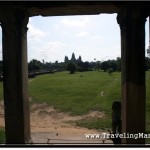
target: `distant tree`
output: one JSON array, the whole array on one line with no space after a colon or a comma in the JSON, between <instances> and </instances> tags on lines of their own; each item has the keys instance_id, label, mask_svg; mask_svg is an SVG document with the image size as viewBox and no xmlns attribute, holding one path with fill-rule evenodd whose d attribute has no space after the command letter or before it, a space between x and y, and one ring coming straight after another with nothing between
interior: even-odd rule
<instances>
[{"instance_id":1,"label":"distant tree","mask_svg":"<svg viewBox=\"0 0 150 150\"><path fill-rule=\"evenodd\" d=\"M121 70L121 58L119 57L117 57L117 71L120 72Z\"/></svg>"},{"instance_id":2,"label":"distant tree","mask_svg":"<svg viewBox=\"0 0 150 150\"><path fill-rule=\"evenodd\" d=\"M28 64L28 68L29 72L33 72L38 71L42 69L42 63L39 61L35 59L32 59Z\"/></svg>"},{"instance_id":3,"label":"distant tree","mask_svg":"<svg viewBox=\"0 0 150 150\"><path fill-rule=\"evenodd\" d=\"M89 70L95 70L96 72L97 66L97 62L95 62L91 61L90 63L89 61Z\"/></svg>"},{"instance_id":4,"label":"distant tree","mask_svg":"<svg viewBox=\"0 0 150 150\"><path fill-rule=\"evenodd\" d=\"M145 69L147 72L150 68L150 58L148 57L146 57L145 60Z\"/></svg>"},{"instance_id":5,"label":"distant tree","mask_svg":"<svg viewBox=\"0 0 150 150\"><path fill-rule=\"evenodd\" d=\"M71 61L71 62L68 63L66 67L66 70L70 71L70 74L74 74L77 68L76 64L75 63Z\"/></svg>"},{"instance_id":6,"label":"distant tree","mask_svg":"<svg viewBox=\"0 0 150 150\"><path fill-rule=\"evenodd\" d=\"M115 60L108 60L101 63L101 69L105 71L105 72L110 68L114 69L113 70L113 71L117 71L117 61Z\"/></svg>"},{"instance_id":7,"label":"distant tree","mask_svg":"<svg viewBox=\"0 0 150 150\"><path fill-rule=\"evenodd\" d=\"M107 71L111 77L112 71L113 73L113 68L109 68Z\"/></svg>"},{"instance_id":8,"label":"distant tree","mask_svg":"<svg viewBox=\"0 0 150 150\"><path fill-rule=\"evenodd\" d=\"M78 71L83 72L84 70L84 62L79 62L77 63Z\"/></svg>"},{"instance_id":9,"label":"distant tree","mask_svg":"<svg viewBox=\"0 0 150 150\"><path fill-rule=\"evenodd\" d=\"M150 45L147 50L147 55L150 59Z\"/></svg>"},{"instance_id":10,"label":"distant tree","mask_svg":"<svg viewBox=\"0 0 150 150\"><path fill-rule=\"evenodd\" d=\"M89 62L87 61L85 62L84 63L84 70L87 71L89 70Z\"/></svg>"},{"instance_id":11,"label":"distant tree","mask_svg":"<svg viewBox=\"0 0 150 150\"><path fill-rule=\"evenodd\" d=\"M43 64L43 68L46 70L51 70L51 63L46 62Z\"/></svg>"},{"instance_id":12,"label":"distant tree","mask_svg":"<svg viewBox=\"0 0 150 150\"><path fill-rule=\"evenodd\" d=\"M98 70L99 71L101 67L101 63L102 62L98 61L96 63L96 70Z\"/></svg>"},{"instance_id":13,"label":"distant tree","mask_svg":"<svg viewBox=\"0 0 150 150\"><path fill-rule=\"evenodd\" d=\"M108 61L105 61L101 63L101 69L104 70L105 73L106 71L109 67L109 65Z\"/></svg>"},{"instance_id":14,"label":"distant tree","mask_svg":"<svg viewBox=\"0 0 150 150\"><path fill-rule=\"evenodd\" d=\"M114 70L112 71L117 71L117 64L116 60L108 60L109 68L112 68Z\"/></svg>"}]
</instances>

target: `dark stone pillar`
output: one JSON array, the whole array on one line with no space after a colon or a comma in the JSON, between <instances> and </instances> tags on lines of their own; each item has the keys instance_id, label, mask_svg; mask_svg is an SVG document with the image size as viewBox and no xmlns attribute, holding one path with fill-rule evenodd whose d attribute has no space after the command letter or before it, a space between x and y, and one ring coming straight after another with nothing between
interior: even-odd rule
<instances>
[{"instance_id":1,"label":"dark stone pillar","mask_svg":"<svg viewBox=\"0 0 150 150\"><path fill-rule=\"evenodd\" d=\"M137 8L139 7L133 6L135 7L130 7L128 8L124 7L118 15L117 20L120 26L121 32L121 46L122 72L121 87L122 85L122 133L131 133L129 134L145 133L145 127L146 117L145 100L145 29L146 15L144 14L144 10ZM145 139L139 138L141 139L125 138L127 139L122 139L122 143L131 144L143 144L145 143Z\"/></svg>"},{"instance_id":2,"label":"dark stone pillar","mask_svg":"<svg viewBox=\"0 0 150 150\"><path fill-rule=\"evenodd\" d=\"M7 9L4 16L2 19L2 31L3 57L3 61L4 69L3 67L4 77L4 82L3 80L4 88L4 94L5 116L5 123L6 139L6 143L28 143L28 142L30 138L30 121L29 112L28 89L28 85L27 52L27 28L28 18L25 14L25 13L19 10L11 10Z\"/></svg>"}]
</instances>

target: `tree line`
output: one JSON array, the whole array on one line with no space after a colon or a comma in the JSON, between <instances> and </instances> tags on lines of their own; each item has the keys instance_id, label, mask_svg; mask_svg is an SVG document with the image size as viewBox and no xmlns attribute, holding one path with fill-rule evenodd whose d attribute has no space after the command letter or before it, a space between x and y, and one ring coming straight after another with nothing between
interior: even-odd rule
<instances>
[{"instance_id":1,"label":"tree line","mask_svg":"<svg viewBox=\"0 0 150 150\"><path fill-rule=\"evenodd\" d=\"M58 71L63 71L67 70L70 71L70 75L71 74L75 73L75 71L83 72L84 71L102 71L110 73L118 71L119 73L121 70L121 58L119 57L116 58L116 60L109 60L111 59L104 61L96 61L96 59L93 59L95 60L90 62L88 61L82 61L82 57L80 56L76 59L75 55L76 54L72 53L72 56L70 60L69 60L68 56L65 56L64 61L65 62L60 62L56 61L53 63L49 62L45 62L43 59L43 62L38 61L40 60L32 59L28 64L28 68L29 72L47 71L53 72ZM146 57L145 60L145 70L148 71L146 70L150 69L150 58L148 57Z\"/></svg>"},{"instance_id":2,"label":"tree line","mask_svg":"<svg viewBox=\"0 0 150 150\"><path fill-rule=\"evenodd\" d=\"M111 75L112 72L116 72L116 71L120 72L121 70L121 58L119 57L116 58L116 60L96 61L96 59L93 59L95 60L90 62L88 61L82 61L82 57L80 56L76 59L75 55L76 54L72 53L72 56L70 60L69 60L68 56L65 56L64 58L64 62L60 62L56 61L52 63L53 62L46 62L43 60L42 62L36 59L32 59L29 63L28 61L28 68L29 76L33 76L36 74L53 73L57 71L64 71L68 70L70 73L71 74L75 73L75 71L83 72L86 71L102 71L107 72ZM146 71L150 69L150 57L145 57L145 71ZM0 61L0 80L3 75L3 61Z\"/></svg>"}]
</instances>

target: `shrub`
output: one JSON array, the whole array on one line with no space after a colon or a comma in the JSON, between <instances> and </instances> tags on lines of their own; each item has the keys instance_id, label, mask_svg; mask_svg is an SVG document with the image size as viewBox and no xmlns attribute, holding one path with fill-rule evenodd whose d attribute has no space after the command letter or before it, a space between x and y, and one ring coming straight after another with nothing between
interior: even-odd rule
<instances>
[{"instance_id":1,"label":"shrub","mask_svg":"<svg viewBox=\"0 0 150 150\"><path fill-rule=\"evenodd\" d=\"M70 71L70 74L74 74L77 69L77 67L75 63L73 62L69 62L66 67L66 70Z\"/></svg>"}]
</instances>

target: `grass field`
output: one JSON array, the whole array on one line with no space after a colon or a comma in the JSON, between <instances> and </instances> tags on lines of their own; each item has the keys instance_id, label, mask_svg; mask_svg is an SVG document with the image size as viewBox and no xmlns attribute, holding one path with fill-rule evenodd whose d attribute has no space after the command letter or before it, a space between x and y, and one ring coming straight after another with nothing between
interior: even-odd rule
<instances>
[{"instance_id":1,"label":"grass field","mask_svg":"<svg viewBox=\"0 0 150 150\"><path fill-rule=\"evenodd\" d=\"M80 115L88 113L91 110L107 111L110 112L111 110L111 105L113 100L120 100L120 75L117 73L112 74L112 76L108 75L107 73L99 72L87 72L72 74L71 75L66 72L61 72L57 73L53 74L55 75L50 74L39 76L31 81L30 83L29 81L29 93L35 102L45 102L50 105L52 105L56 108L60 109L60 110L69 112L73 115ZM104 91L104 96L101 96L99 92Z\"/></svg>"},{"instance_id":2,"label":"grass field","mask_svg":"<svg viewBox=\"0 0 150 150\"><path fill-rule=\"evenodd\" d=\"M108 73L100 72L79 72L70 75L68 72L60 72L53 75L54 74L49 74L41 76L36 77L38 78L32 79L29 83L29 91L30 95L33 99L33 102L38 102L40 103L45 102L50 105L53 105L55 109L60 109L61 111L70 113L72 115L81 115L86 114L91 111L93 110L104 111L106 115L106 118L102 120L96 119L88 120L84 120L77 122L77 125L82 126L84 126L90 128L95 128L100 129L109 128L111 125L111 106L113 101L116 100L120 100L121 95L120 94L120 74L118 73L114 73L110 76ZM104 91L104 96L101 96L101 91Z\"/></svg>"},{"instance_id":3,"label":"grass field","mask_svg":"<svg viewBox=\"0 0 150 150\"><path fill-rule=\"evenodd\" d=\"M33 102L38 102L40 103L45 102L50 105L53 105L56 109L60 109L61 111L70 113L72 115L80 115L85 114L93 110L104 111L106 115L106 119L99 119L95 118L88 120L82 120L76 123L80 126L84 126L88 128L105 129L111 128L111 112L112 112L111 108L113 100L121 100L121 96L120 73L117 72L112 74L111 77L108 73L102 72L78 72L75 74L71 74L71 75L67 72L61 72L54 74L49 74L37 77L29 82L29 95L33 98ZM147 88L147 98L146 102L147 102L146 106L147 114L146 112L147 118L147 131L150 132L150 91L150 85L146 84ZM146 83L149 83L150 83L150 71L146 73ZM104 97L99 93L104 90Z\"/></svg>"},{"instance_id":4,"label":"grass field","mask_svg":"<svg viewBox=\"0 0 150 150\"><path fill-rule=\"evenodd\" d=\"M3 143L5 143L6 137L5 136L5 132L3 128L0 128L0 144Z\"/></svg>"},{"instance_id":5,"label":"grass field","mask_svg":"<svg viewBox=\"0 0 150 150\"><path fill-rule=\"evenodd\" d=\"M103 119L99 119L95 118L87 120L83 120L76 122L77 125L82 126L89 128L94 128L100 130L106 130L111 128L111 112L112 112L111 108L113 100L121 100L121 95L120 72L112 73L111 77L108 73L102 72L97 72L93 71L91 72L78 72L74 74L70 74L67 72L60 72L53 74L49 74L38 76L35 78L29 80L29 95L32 99L31 103L42 103L46 102L48 105L52 105L55 108L60 110L64 112L70 113L70 115L81 115L86 114L91 111L97 110L98 111L103 111L107 116ZM146 84L147 88L146 103L146 124L147 132L150 132L150 91L150 84ZM146 74L146 83L150 83L150 70ZM2 83L0 83L0 99L2 99ZM101 91L104 91L104 95L101 97Z\"/></svg>"}]
</instances>

